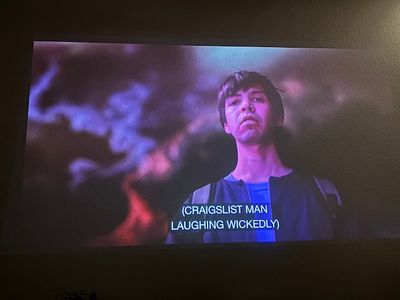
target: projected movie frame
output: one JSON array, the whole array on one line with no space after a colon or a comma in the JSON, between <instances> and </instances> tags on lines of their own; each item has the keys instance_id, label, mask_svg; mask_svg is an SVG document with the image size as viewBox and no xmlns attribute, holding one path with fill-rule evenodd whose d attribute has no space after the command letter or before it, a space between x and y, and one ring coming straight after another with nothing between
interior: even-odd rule
<instances>
[{"instance_id":1,"label":"projected movie frame","mask_svg":"<svg viewBox=\"0 0 400 300\"><path fill-rule=\"evenodd\" d=\"M235 168L237 157L235 142L224 130L220 123L217 107L217 91L228 76L237 71L254 71L268 78L281 96L284 110L280 154L284 163L296 172L333 181L339 192L346 216L346 226L352 231L344 238L397 237L400 227L394 213L390 195L376 204L380 189L371 193L370 180L364 172L366 160L370 158L364 150L372 148L360 136L373 144L373 151L382 156L388 151L394 151L374 142L387 129L385 122L393 114L393 101L384 61L372 51L357 49L290 48L236 46L197 46L36 41L33 48L32 77L29 99L23 191L20 220L22 235L16 238L21 246L41 249L92 246L164 245L170 230L187 230L177 227L176 218L185 200L197 189L226 176ZM278 232L288 225L272 217L267 229ZM255 205L244 218L253 225L255 210L264 207ZM240 200L236 203L224 204L217 209L228 210L237 205L247 205ZM200 232L221 232L227 228L200 228ZM261 240L233 240L214 240L214 242L256 242ZM192 243L207 243L203 238ZM391 183L384 175L380 180ZM191 228L186 231L199 231L199 228ZM317 238L295 240L321 240ZM358 183L351 185L350 178ZM377 160L368 161L378 165ZM235 228L251 230L255 228Z\"/></svg>"}]
</instances>

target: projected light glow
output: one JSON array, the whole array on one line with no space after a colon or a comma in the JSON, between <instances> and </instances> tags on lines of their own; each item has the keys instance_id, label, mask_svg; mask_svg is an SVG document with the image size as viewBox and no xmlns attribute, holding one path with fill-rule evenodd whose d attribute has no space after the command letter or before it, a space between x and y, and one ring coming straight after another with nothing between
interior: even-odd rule
<instances>
[{"instance_id":1,"label":"projected light glow","mask_svg":"<svg viewBox=\"0 0 400 300\"><path fill-rule=\"evenodd\" d=\"M32 82L29 99L24 198L25 203L36 201L34 219L21 221L27 224L38 224L27 244L47 239L46 247L62 247L66 244L101 246L163 244L167 234L168 223L187 195L206 183L227 175L234 166L232 144L220 126L216 106L216 93L220 85L229 74L241 70L256 71L267 76L280 91L285 111L284 131L289 147L289 159L297 158L312 171L330 175L342 182L337 169L331 166L338 164L352 166L346 160L340 143L349 133L341 128L343 122L337 123L338 116L349 114L354 120L353 107L372 108L380 113L391 111L390 87L384 75L376 77L377 72L367 51L347 49L312 49L214 46L183 46L58 42L34 42ZM69 219L70 215L91 212L94 207L97 212L93 215L89 213L79 229L68 222L51 223L42 215L50 211L59 220ZM58 241L50 240L43 229L51 225L69 235L70 231L83 232L75 239ZM70 211L53 211L45 205L52 202L73 207ZM327 133L332 140L331 148L324 150ZM318 168L313 161L314 157L321 162ZM310 155L318 150L321 157ZM118 211L113 214L107 211L112 208ZM310 143L317 145L309 152ZM337 127L337 137L331 133ZM97 231L98 223L105 227ZM333 158L326 158L328 151Z\"/></svg>"}]
</instances>

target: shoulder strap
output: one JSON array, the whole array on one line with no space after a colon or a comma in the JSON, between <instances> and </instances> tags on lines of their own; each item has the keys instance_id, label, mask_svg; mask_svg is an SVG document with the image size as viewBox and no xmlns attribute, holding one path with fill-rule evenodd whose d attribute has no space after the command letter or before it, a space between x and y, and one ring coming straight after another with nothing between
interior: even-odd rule
<instances>
[{"instance_id":1,"label":"shoulder strap","mask_svg":"<svg viewBox=\"0 0 400 300\"><path fill-rule=\"evenodd\" d=\"M326 201L328 201L327 194L335 195L337 200L337 204L340 206L342 206L342 201L340 196L337 190L335 185L330 181L329 180L314 176L313 177L313 178L315 182L322 194Z\"/></svg>"},{"instance_id":2,"label":"shoulder strap","mask_svg":"<svg viewBox=\"0 0 400 300\"><path fill-rule=\"evenodd\" d=\"M211 184L208 184L200 188L193 192L192 203L193 204L208 204L209 202L210 192L211 188Z\"/></svg>"}]
</instances>

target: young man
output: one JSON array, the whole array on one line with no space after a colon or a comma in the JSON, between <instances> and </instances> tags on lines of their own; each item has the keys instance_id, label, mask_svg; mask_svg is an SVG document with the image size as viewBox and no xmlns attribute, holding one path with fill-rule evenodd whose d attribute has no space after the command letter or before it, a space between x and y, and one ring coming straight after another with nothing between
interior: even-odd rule
<instances>
[{"instance_id":1,"label":"young man","mask_svg":"<svg viewBox=\"0 0 400 300\"><path fill-rule=\"evenodd\" d=\"M229 76L222 85L218 93L218 109L221 123L225 132L234 138L237 149L237 163L235 168L230 174L218 181L207 185L193 192L183 205L260 204L268 208L267 212L255 212L252 218L262 220L279 220L262 229L231 230L225 228L222 230L208 230L170 231L166 243L170 244L181 243L216 243L239 242L263 242L309 240L326 240L335 238L336 217L341 205L341 201L334 185L329 181L311 176L306 176L287 167L281 160L277 151L276 142L284 120L284 111L280 95L269 79L255 72L239 71Z\"/></svg>"}]
</instances>

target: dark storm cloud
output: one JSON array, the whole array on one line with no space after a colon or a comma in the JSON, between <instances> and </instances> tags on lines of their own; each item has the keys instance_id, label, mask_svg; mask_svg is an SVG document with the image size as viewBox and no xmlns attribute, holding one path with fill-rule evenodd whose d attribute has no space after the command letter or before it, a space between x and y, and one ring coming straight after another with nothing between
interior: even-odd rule
<instances>
[{"instance_id":1,"label":"dark storm cloud","mask_svg":"<svg viewBox=\"0 0 400 300\"><path fill-rule=\"evenodd\" d=\"M98 170L98 175L108 176L128 170L134 167L148 150L155 147L157 143L173 135L185 126L186 120L184 105L186 96L192 81L188 53L180 47L109 44L68 43L39 43L35 44L32 85L30 99L29 116L30 120L45 124L58 123L61 117L69 121L72 132L85 132L108 139L110 150L116 154L125 153L124 159L110 168L101 167L102 162L97 163L91 160L91 155L79 157L68 167L75 178L74 182L79 182L85 177L80 173ZM28 130L28 142L33 138ZM76 147L71 144L67 147Z\"/></svg>"}]
</instances>

